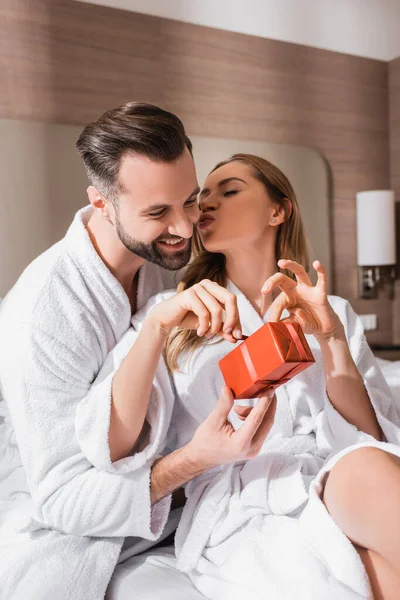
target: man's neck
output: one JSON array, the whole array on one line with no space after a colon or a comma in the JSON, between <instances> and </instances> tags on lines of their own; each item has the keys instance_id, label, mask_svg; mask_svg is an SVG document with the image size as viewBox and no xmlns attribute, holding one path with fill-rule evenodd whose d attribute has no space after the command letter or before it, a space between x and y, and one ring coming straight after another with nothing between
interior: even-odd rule
<instances>
[{"instance_id":1,"label":"man's neck","mask_svg":"<svg viewBox=\"0 0 400 600\"><path fill-rule=\"evenodd\" d=\"M140 268L146 261L135 255L126 248L119 239L116 233L113 225L106 220L101 218L95 211L90 218L86 226L93 245L100 257L114 276L119 282L128 296L133 314L136 310L137 275Z\"/></svg>"}]
</instances>

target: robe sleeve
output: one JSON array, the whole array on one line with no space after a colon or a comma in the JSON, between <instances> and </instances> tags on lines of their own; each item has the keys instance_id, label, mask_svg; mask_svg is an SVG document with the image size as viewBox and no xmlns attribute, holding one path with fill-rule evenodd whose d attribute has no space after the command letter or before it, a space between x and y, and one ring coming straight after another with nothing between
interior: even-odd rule
<instances>
[{"instance_id":1,"label":"robe sleeve","mask_svg":"<svg viewBox=\"0 0 400 600\"><path fill-rule=\"evenodd\" d=\"M78 405L75 420L75 426L76 434L80 447L87 458L95 467L113 473L127 473L136 469L146 461L156 456L161 449L161 444L165 436L174 400L174 392L166 365L161 356L152 387L146 419L149 428L144 441L145 446L143 450L113 463L111 461L108 437L110 422L112 395L112 385L115 374L135 342L147 314L155 305L172 296L176 292L165 292L153 296L147 303L132 319L132 326L108 355L88 394L84 396ZM134 385L134 372L131 380Z\"/></svg>"},{"instance_id":2,"label":"robe sleeve","mask_svg":"<svg viewBox=\"0 0 400 600\"><path fill-rule=\"evenodd\" d=\"M1 391L8 404L22 461L35 509L33 521L40 527L47 527L78 536L99 536L116 537L137 536L155 541L162 532L170 510L171 495L150 506L150 478L153 459L145 456L126 472L108 472L93 465L80 447L75 430L75 414L78 403L90 393L91 382L90 377L95 360L90 367L90 350L96 342L95 338L88 341L84 348L78 347L79 336L67 327L62 330L49 324L40 313L37 317L10 329L5 325L1 332L6 331L9 340L0 347ZM97 384L102 390L99 397L109 395L110 385L106 378Z\"/></svg>"},{"instance_id":3,"label":"robe sleeve","mask_svg":"<svg viewBox=\"0 0 400 600\"><path fill-rule=\"evenodd\" d=\"M393 398L376 360L369 346L364 333L361 321L347 301L343 301L344 307L339 316L343 322L351 354L362 378L367 392L376 414L377 419L385 437L385 441L396 444L400 444L400 418ZM349 446L372 438L367 434L361 431L344 419L334 407L324 389L325 399L324 408L318 415L316 419L316 435L318 450L324 456L337 452Z\"/></svg>"}]
</instances>

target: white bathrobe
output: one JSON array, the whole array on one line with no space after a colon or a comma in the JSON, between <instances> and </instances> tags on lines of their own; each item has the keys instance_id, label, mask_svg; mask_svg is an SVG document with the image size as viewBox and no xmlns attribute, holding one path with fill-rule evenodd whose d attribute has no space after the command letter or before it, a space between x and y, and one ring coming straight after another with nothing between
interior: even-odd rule
<instances>
[{"instance_id":1,"label":"white bathrobe","mask_svg":"<svg viewBox=\"0 0 400 600\"><path fill-rule=\"evenodd\" d=\"M169 514L170 495L150 508L150 471L152 462L163 447L173 399L168 377L159 374L149 406L150 435L142 452L112 465L107 440L110 410L112 373L118 365L110 367L106 359L129 327L131 316L129 301L122 287L106 267L94 249L85 226L92 210L88 206L77 214L65 238L34 261L25 271L0 306L0 395L6 400L0 403L0 483L0 600L98 600L103 597L126 536L138 536L139 550L150 545L161 535ZM175 285L174 274L148 263L140 269L137 298L138 308L143 307L151 296ZM134 553L134 537L130 537L130 552Z\"/></svg>"},{"instance_id":2,"label":"white bathrobe","mask_svg":"<svg viewBox=\"0 0 400 600\"><path fill-rule=\"evenodd\" d=\"M388 443L378 443L372 437L360 432L336 411L327 397L320 348L313 336L306 336L316 360L314 365L277 390L277 410L275 422L259 456L252 460L214 469L186 485L187 501L176 536L176 549L179 569L187 573L201 593L213 600L257 599L349 600L371 598L369 583L358 555L346 537L331 519L320 498L324 475L342 455L363 445L375 445L400 456L400 420L386 383L367 344L360 321L346 300L330 296L330 302L344 325L351 352L361 374L381 427ZM176 397L165 453L190 441L195 431L213 409L217 401L223 381L217 361L233 348L230 342L210 342L195 352L191 359L182 358L179 371L173 375ZM236 294L244 334L249 335L262 326L263 321L242 293L231 282L228 287ZM232 410L230 417L235 427L240 427L241 423ZM133 326L138 330L143 313L133 319Z\"/></svg>"}]
</instances>

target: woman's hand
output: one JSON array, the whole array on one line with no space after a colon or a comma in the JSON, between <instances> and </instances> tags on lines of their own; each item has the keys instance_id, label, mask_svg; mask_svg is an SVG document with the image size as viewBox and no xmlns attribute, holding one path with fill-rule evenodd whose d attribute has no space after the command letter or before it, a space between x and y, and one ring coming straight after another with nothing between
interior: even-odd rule
<instances>
[{"instance_id":1,"label":"woman's hand","mask_svg":"<svg viewBox=\"0 0 400 600\"><path fill-rule=\"evenodd\" d=\"M270 293L276 286L282 291L272 303L270 309L270 321L279 321L284 310L288 310L290 316L288 320L297 322L306 334L312 334L323 339L327 339L335 335L342 327L340 320L330 305L327 298L327 283L326 270L319 261L314 261L313 265L318 275L317 285L313 285L304 267L294 261L283 259L278 261L278 266L283 269L288 269L295 274L296 282L282 273L277 273L267 279L262 288L262 294Z\"/></svg>"},{"instance_id":2,"label":"woman's hand","mask_svg":"<svg viewBox=\"0 0 400 600\"><path fill-rule=\"evenodd\" d=\"M147 319L151 320L166 336L173 328L177 326L187 329L196 329L199 337L204 336L208 339L215 335L219 335L229 341L234 342L242 338L241 325L238 312L236 296L215 282L208 280L202 280L201 282L160 303L149 312Z\"/></svg>"}]
</instances>

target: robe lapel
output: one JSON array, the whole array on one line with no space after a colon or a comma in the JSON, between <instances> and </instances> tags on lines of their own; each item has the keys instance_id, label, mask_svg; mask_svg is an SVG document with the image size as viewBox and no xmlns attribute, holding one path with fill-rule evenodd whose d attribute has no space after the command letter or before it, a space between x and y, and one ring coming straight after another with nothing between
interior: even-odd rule
<instances>
[{"instance_id":1,"label":"robe lapel","mask_svg":"<svg viewBox=\"0 0 400 600\"><path fill-rule=\"evenodd\" d=\"M243 334L250 335L253 333L269 320L269 309L262 319L250 302L237 286L229 279L226 288L237 296L238 309L242 324ZM274 425L268 438L270 438L274 435L281 437L290 437L293 433L293 419L290 410L288 392L287 394L286 385L283 385L276 390L277 402L277 407ZM288 317L289 313L285 310L282 314L282 318ZM250 401L251 405L255 401Z\"/></svg>"},{"instance_id":2,"label":"robe lapel","mask_svg":"<svg viewBox=\"0 0 400 600\"><path fill-rule=\"evenodd\" d=\"M230 280L228 280L227 289L237 296L237 298L239 313L242 322L243 334L250 335L258 329L264 324L269 321L269 309L265 314L263 320L261 317L240 289ZM282 318L286 318L290 315L287 310L284 310L282 314Z\"/></svg>"}]
</instances>

